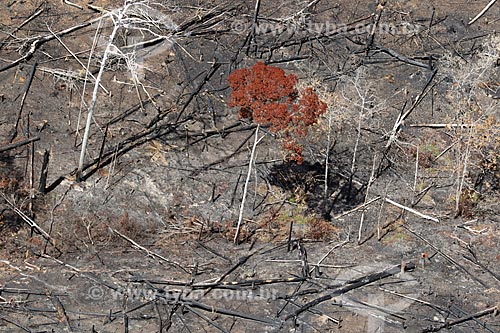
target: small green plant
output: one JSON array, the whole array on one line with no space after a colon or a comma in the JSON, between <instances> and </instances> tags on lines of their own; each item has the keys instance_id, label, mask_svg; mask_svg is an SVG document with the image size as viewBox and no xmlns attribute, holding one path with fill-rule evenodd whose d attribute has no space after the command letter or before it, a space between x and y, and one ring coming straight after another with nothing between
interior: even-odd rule
<instances>
[{"instance_id":1,"label":"small green plant","mask_svg":"<svg viewBox=\"0 0 500 333\"><path fill-rule=\"evenodd\" d=\"M462 191L459 200L458 209L456 212L456 216L461 216L466 218L470 218L474 216L474 209L477 205L480 199L480 194L470 189L466 189Z\"/></svg>"},{"instance_id":2,"label":"small green plant","mask_svg":"<svg viewBox=\"0 0 500 333\"><path fill-rule=\"evenodd\" d=\"M333 238L338 229L327 221L321 218L312 217L307 211L307 207L299 205L290 210L284 210L280 211L276 210L271 210L268 216L262 219L260 224L261 236L265 240L274 239L272 240L282 241L288 238L291 226L293 232L291 237L298 238L302 238L316 240L328 240Z\"/></svg>"}]
</instances>

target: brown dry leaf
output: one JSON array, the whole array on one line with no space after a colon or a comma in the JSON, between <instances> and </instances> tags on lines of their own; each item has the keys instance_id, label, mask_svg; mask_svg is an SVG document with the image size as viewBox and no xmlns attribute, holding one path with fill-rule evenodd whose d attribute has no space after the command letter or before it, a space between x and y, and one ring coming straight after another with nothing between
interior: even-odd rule
<instances>
[{"instance_id":1,"label":"brown dry leaf","mask_svg":"<svg viewBox=\"0 0 500 333\"><path fill-rule=\"evenodd\" d=\"M156 140L152 140L146 147L147 152L151 155L151 161L155 162L159 162L160 165L168 165L168 162L165 156L165 154L172 147L167 147L160 142Z\"/></svg>"},{"instance_id":2,"label":"brown dry leaf","mask_svg":"<svg viewBox=\"0 0 500 333\"><path fill-rule=\"evenodd\" d=\"M103 177L105 177L109 176L109 171L105 168L100 168L98 171L99 175Z\"/></svg>"}]
</instances>

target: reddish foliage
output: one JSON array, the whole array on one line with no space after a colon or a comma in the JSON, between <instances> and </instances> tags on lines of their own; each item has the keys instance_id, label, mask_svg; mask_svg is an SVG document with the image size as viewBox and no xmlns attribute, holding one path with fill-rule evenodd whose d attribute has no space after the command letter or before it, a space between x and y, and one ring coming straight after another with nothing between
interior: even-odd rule
<instances>
[{"instance_id":1,"label":"reddish foliage","mask_svg":"<svg viewBox=\"0 0 500 333\"><path fill-rule=\"evenodd\" d=\"M296 86L298 79L293 73L288 75L280 68L266 65L259 61L251 69L245 68L233 71L227 79L233 91L227 106L234 107L240 107L239 117L249 119L260 125L269 125L272 133L281 133L283 137L283 148L289 152L288 158L300 164L303 160L302 155L302 147L297 143L297 139L307 135L307 128L317 122L319 116L326 111L326 104L320 100L311 87L299 92Z\"/></svg>"}]
</instances>

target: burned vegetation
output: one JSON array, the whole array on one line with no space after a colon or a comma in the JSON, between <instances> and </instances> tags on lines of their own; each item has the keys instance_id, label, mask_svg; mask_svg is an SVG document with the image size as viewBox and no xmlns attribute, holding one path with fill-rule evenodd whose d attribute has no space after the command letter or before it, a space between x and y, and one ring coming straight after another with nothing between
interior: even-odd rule
<instances>
[{"instance_id":1,"label":"burned vegetation","mask_svg":"<svg viewBox=\"0 0 500 333\"><path fill-rule=\"evenodd\" d=\"M500 44L498 16L500 5L492 2L342 1L201 1L97 0L91 1L11 0L0 3L0 313L0 331L137 332L499 332L500 270L499 185L500 131L498 105Z\"/></svg>"}]
</instances>

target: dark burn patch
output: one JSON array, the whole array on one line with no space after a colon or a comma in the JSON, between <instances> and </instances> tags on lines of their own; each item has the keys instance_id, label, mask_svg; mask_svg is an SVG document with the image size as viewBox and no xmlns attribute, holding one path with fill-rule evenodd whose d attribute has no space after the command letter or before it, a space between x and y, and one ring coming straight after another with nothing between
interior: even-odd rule
<instances>
[{"instance_id":1,"label":"dark burn patch","mask_svg":"<svg viewBox=\"0 0 500 333\"><path fill-rule=\"evenodd\" d=\"M272 166L268 175L268 179L271 184L280 188L302 199L307 206L309 211L313 213L320 214L326 218L330 218L332 213L340 213L350 209L362 203L363 199L362 193L365 186L360 186L353 183L351 179L343 177L336 173L330 173L328 177L328 188L325 196L325 167L321 164L317 162L313 164L307 161L300 164L289 162L278 164Z\"/></svg>"}]
</instances>

